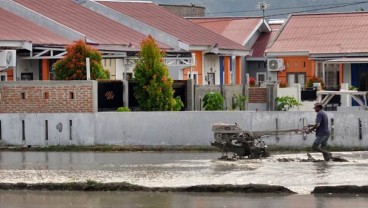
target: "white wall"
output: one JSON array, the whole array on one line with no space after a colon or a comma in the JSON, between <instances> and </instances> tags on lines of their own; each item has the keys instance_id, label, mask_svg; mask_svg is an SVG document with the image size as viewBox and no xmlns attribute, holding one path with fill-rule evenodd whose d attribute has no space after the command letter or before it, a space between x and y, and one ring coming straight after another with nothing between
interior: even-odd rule
<instances>
[{"instance_id":1,"label":"white wall","mask_svg":"<svg viewBox=\"0 0 368 208\"><path fill-rule=\"evenodd\" d=\"M350 87L351 83L351 64L343 64L343 83L348 83Z\"/></svg>"},{"instance_id":2,"label":"white wall","mask_svg":"<svg viewBox=\"0 0 368 208\"><path fill-rule=\"evenodd\" d=\"M113 145L209 145L213 138L213 133L211 129L211 125L218 122L231 123L237 122L242 129L256 131L275 130L277 121L279 129L291 129L300 128L304 125L314 123L316 114L312 112L265 112L231 111L203 112L126 112L122 113L106 112L91 114L0 114L1 128L1 141L6 144L19 145L84 145L102 144ZM334 120L334 136L329 143L333 146L358 147L368 147L368 111L363 111L350 112L328 112L329 118ZM275 135L265 139L268 145L305 147L312 145L315 138L312 134L305 137L300 134L289 133L284 135L280 135L278 140ZM49 140L46 141L45 120L48 120ZM22 140L22 120L25 120L25 141ZM359 139L359 118L361 121L362 131L362 140ZM63 126L63 131L59 132L56 127L60 122ZM72 138L70 141L70 130L69 123L72 119Z\"/></svg>"},{"instance_id":3,"label":"white wall","mask_svg":"<svg viewBox=\"0 0 368 208\"><path fill-rule=\"evenodd\" d=\"M39 70L40 66L39 64L40 60L36 59L17 59L16 72L16 80L21 80L21 73L33 73L33 80L39 80Z\"/></svg>"},{"instance_id":4,"label":"white wall","mask_svg":"<svg viewBox=\"0 0 368 208\"><path fill-rule=\"evenodd\" d=\"M215 75L215 84L220 84L220 60L218 55L210 54L206 54L204 57L204 63L203 76L207 76L208 74L206 73L211 72L211 67ZM209 82L205 81L206 84Z\"/></svg>"}]
</instances>

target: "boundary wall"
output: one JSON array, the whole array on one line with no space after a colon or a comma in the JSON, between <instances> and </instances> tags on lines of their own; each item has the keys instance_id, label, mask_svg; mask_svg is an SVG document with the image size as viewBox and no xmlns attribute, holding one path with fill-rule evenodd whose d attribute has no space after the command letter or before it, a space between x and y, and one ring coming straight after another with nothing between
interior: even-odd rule
<instances>
[{"instance_id":1,"label":"boundary wall","mask_svg":"<svg viewBox=\"0 0 368 208\"><path fill-rule=\"evenodd\" d=\"M219 122L228 123L237 123L243 130L260 130L291 129L300 128L304 125L314 123L316 113L312 112L259 112L241 111L195 112L125 112L121 113L113 112L87 113L41 114L0 114L0 143L7 145L34 145L38 146L57 145L142 145L152 146L163 145L183 146L192 145L203 146L210 145L213 135L211 124ZM351 112L328 112L332 134L329 144L333 146L346 147L368 147L368 111L353 111ZM315 138L313 134L307 135L288 133L283 135L276 135L265 138L267 145L286 147L304 147L312 145Z\"/></svg>"},{"instance_id":2,"label":"boundary wall","mask_svg":"<svg viewBox=\"0 0 368 208\"><path fill-rule=\"evenodd\" d=\"M0 82L0 113L79 113L90 113L97 112L97 81L86 81L78 80L76 81L28 81L6 82Z\"/></svg>"}]
</instances>

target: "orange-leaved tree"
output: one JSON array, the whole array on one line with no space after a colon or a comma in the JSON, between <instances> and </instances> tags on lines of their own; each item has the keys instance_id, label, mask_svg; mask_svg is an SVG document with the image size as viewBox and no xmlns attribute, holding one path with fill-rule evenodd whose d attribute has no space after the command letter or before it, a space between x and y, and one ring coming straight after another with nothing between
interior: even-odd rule
<instances>
[{"instance_id":1,"label":"orange-leaved tree","mask_svg":"<svg viewBox=\"0 0 368 208\"><path fill-rule=\"evenodd\" d=\"M143 111L168 111L179 110L183 107L183 103L179 97L174 98L174 91L172 87L173 80L169 75L167 66L163 63L163 59L164 53L160 51L160 50L154 39L150 36L149 36L141 42L141 50L138 56L138 60L134 69L134 80L138 83L134 90L134 94L139 104L139 109Z\"/></svg>"},{"instance_id":2,"label":"orange-leaved tree","mask_svg":"<svg viewBox=\"0 0 368 208\"><path fill-rule=\"evenodd\" d=\"M90 75L92 80L101 79L109 79L109 72L103 69L101 61L103 56L98 52L98 50L88 46L83 40L79 40L74 43L70 45L66 48L67 53L64 58L57 61L53 66L53 71L55 75L55 80L86 80L87 76L86 69L86 58L90 58Z\"/></svg>"}]
</instances>

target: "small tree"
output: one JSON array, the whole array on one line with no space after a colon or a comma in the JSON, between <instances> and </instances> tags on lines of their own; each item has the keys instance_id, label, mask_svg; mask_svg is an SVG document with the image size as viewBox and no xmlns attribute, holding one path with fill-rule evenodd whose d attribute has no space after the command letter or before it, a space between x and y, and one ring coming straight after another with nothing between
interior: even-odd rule
<instances>
[{"instance_id":1,"label":"small tree","mask_svg":"<svg viewBox=\"0 0 368 208\"><path fill-rule=\"evenodd\" d=\"M224 100L222 96L219 92L210 92L205 95L203 99L203 108L207 111L216 111L223 110L223 104Z\"/></svg>"},{"instance_id":2,"label":"small tree","mask_svg":"<svg viewBox=\"0 0 368 208\"><path fill-rule=\"evenodd\" d=\"M141 51L139 55L139 58L134 69L134 80L138 83L134 90L134 94L139 104L140 110L147 111L167 111L180 110L183 104L179 97L175 98L173 97L174 93L172 86L173 81L169 75L168 70L165 64L164 65L162 57L165 55L160 50L155 41L150 35L146 39L141 42Z\"/></svg>"},{"instance_id":3,"label":"small tree","mask_svg":"<svg viewBox=\"0 0 368 208\"><path fill-rule=\"evenodd\" d=\"M302 104L297 100L293 97L289 96L283 96L281 97L276 97L275 101L277 102L277 106L278 110L283 111L287 111L292 108L295 107L301 106Z\"/></svg>"},{"instance_id":4,"label":"small tree","mask_svg":"<svg viewBox=\"0 0 368 208\"><path fill-rule=\"evenodd\" d=\"M55 75L55 80L86 80L87 76L86 69L86 57L90 58L91 79L95 80L98 79L109 79L109 73L103 69L101 62L102 58L101 54L95 49L89 46L84 42L84 41L80 40L70 45L66 48L67 53L65 57L57 61L53 66L53 71Z\"/></svg>"}]
</instances>

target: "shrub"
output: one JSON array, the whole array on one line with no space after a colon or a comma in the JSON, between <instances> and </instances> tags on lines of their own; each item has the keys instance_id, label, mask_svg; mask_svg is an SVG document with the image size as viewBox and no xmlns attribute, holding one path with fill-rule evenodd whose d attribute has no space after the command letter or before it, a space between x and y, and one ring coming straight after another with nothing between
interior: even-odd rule
<instances>
[{"instance_id":1,"label":"shrub","mask_svg":"<svg viewBox=\"0 0 368 208\"><path fill-rule=\"evenodd\" d=\"M247 96L246 95L242 95L238 94L239 95L234 94L233 97L232 109L234 110L238 109L241 110L245 110L245 104L244 104L247 99Z\"/></svg>"},{"instance_id":2,"label":"shrub","mask_svg":"<svg viewBox=\"0 0 368 208\"><path fill-rule=\"evenodd\" d=\"M252 88L253 87L256 85L256 79L253 77L249 77L249 84Z\"/></svg>"},{"instance_id":3,"label":"shrub","mask_svg":"<svg viewBox=\"0 0 368 208\"><path fill-rule=\"evenodd\" d=\"M219 92L210 92L205 95L203 99L203 108L207 111L214 111L223 110L223 104L224 100L222 96Z\"/></svg>"},{"instance_id":4,"label":"shrub","mask_svg":"<svg viewBox=\"0 0 368 208\"><path fill-rule=\"evenodd\" d=\"M293 97L289 96L283 96L281 97L276 97L275 101L277 102L277 106L278 110L283 111L287 111L291 108L303 105L297 100Z\"/></svg>"},{"instance_id":5,"label":"shrub","mask_svg":"<svg viewBox=\"0 0 368 208\"><path fill-rule=\"evenodd\" d=\"M116 111L119 112L131 112L131 110L127 107L119 107L119 109L118 107Z\"/></svg>"},{"instance_id":6,"label":"shrub","mask_svg":"<svg viewBox=\"0 0 368 208\"><path fill-rule=\"evenodd\" d=\"M314 76L312 77L311 77L307 83L306 82L305 87L313 87L313 83L320 83L323 90L324 86L324 83L322 79L318 77Z\"/></svg>"}]
</instances>

